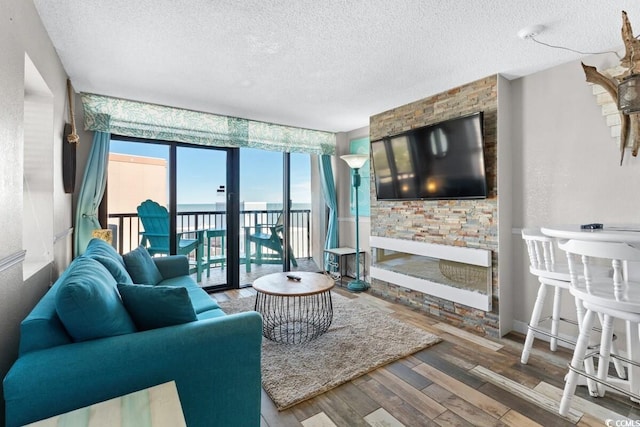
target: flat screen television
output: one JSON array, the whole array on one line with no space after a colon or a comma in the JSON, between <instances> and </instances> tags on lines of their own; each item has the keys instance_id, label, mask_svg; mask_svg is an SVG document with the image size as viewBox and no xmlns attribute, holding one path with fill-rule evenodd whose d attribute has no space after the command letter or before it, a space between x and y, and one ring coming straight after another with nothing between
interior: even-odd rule
<instances>
[{"instance_id":1,"label":"flat screen television","mask_svg":"<svg viewBox=\"0 0 640 427\"><path fill-rule=\"evenodd\" d=\"M400 134L373 141L371 146L377 200L436 199L473 199L486 198L488 193L484 161L483 112L473 114L410 130Z\"/></svg>"}]
</instances>

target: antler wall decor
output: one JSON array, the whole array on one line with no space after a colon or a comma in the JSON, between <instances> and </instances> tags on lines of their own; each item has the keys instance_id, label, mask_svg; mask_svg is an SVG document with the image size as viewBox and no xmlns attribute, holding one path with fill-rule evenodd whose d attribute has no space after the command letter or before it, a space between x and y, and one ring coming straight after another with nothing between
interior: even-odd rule
<instances>
[{"instance_id":1,"label":"antler wall decor","mask_svg":"<svg viewBox=\"0 0 640 427\"><path fill-rule=\"evenodd\" d=\"M625 55L620 61L620 65L626 69L622 74L614 77L609 77L599 72L595 67L582 64L587 82L599 85L605 89L617 104L621 120L620 151L621 151L620 162L621 166L623 161L627 142L632 140L632 155L637 157L640 146L640 115L635 113L640 112L640 41L635 38L627 14L623 10L622 15L623 24L621 32L626 51Z\"/></svg>"}]
</instances>

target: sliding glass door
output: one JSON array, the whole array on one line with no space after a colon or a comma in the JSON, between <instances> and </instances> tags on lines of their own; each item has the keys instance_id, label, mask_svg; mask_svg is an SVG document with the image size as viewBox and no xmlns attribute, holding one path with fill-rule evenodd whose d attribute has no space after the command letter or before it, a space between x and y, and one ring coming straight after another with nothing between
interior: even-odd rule
<instances>
[{"instance_id":1,"label":"sliding glass door","mask_svg":"<svg viewBox=\"0 0 640 427\"><path fill-rule=\"evenodd\" d=\"M246 148L240 148L240 155L240 232L241 254L243 262L240 266L240 274L242 285L250 285L256 277L269 273L283 270L282 244L284 231L282 214L283 206L283 194L282 190L283 174L282 153Z\"/></svg>"},{"instance_id":2,"label":"sliding glass door","mask_svg":"<svg viewBox=\"0 0 640 427\"><path fill-rule=\"evenodd\" d=\"M176 184L176 214L177 247L184 245L184 241L197 240L198 244L194 261L196 275L200 275L202 287L211 288L224 287L228 282L227 274L229 261L227 245L227 203L226 199L227 173L227 150L178 146L176 152L175 180Z\"/></svg>"},{"instance_id":3,"label":"sliding glass door","mask_svg":"<svg viewBox=\"0 0 640 427\"><path fill-rule=\"evenodd\" d=\"M309 155L274 152L245 148L240 149L240 192L241 256L240 275L242 283L250 284L256 278L266 274L281 271L295 271L306 266L300 265L310 257L310 203L311 197Z\"/></svg>"},{"instance_id":4,"label":"sliding glass door","mask_svg":"<svg viewBox=\"0 0 640 427\"><path fill-rule=\"evenodd\" d=\"M224 148L200 147L172 142L143 140L114 136L110 143L110 150L106 196L103 200L103 210L114 236L114 247L122 254L144 244L153 256L184 254L189 258L190 272L202 287L210 289L236 288L240 285L237 275L239 259L238 236L238 148ZM147 218L167 218L159 221Z\"/></svg>"},{"instance_id":5,"label":"sliding glass door","mask_svg":"<svg viewBox=\"0 0 640 427\"><path fill-rule=\"evenodd\" d=\"M108 169L107 188L103 203L106 208L108 226L112 231L113 246L121 253L126 253L136 248L141 242L144 228L138 218L138 207L148 200L169 209L170 185L169 176L170 145L132 141L113 138L110 142L110 148Z\"/></svg>"},{"instance_id":6,"label":"sliding glass door","mask_svg":"<svg viewBox=\"0 0 640 427\"><path fill-rule=\"evenodd\" d=\"M291 153L289 165L290 175L290 219L289 228L290 232L289 241L293 251L294 255L298 261L299 268L308 270L316 268L315 264L311 261L311 241L312 237L311 218L312 195L311 184L311 160L309 154L295 153ZM311 265L305 266L305 262Z\"/></svg>"},{"instance_id":7,"label":"sliding glass door","mask_svg":"<svg viewBox=\"0 0 640 427\"><path fill-rule=\"evenodd\" d=\"M157 230L149 230L137 208L148 199L168 217L162 249L152 248L157 256L179 253L188 256L192 274L202 287L213 290L249 286L255 278L271 272L310 269L300 264L310 263L310 203L311 199L309 155L283 153L249 149L203 147L164 141L150 141L114 136L112 140L107 187L107 205L108 221L114 228L117 241L116 247L122 254L142 244L151 249L150 237L155 237Z\"/></svg>"}]
</instances>

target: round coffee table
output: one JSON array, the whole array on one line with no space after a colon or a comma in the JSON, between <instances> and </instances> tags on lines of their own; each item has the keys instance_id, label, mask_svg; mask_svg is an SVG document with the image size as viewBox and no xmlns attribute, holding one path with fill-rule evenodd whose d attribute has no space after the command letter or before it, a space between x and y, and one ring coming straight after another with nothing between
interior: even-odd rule
<instances>
[{"instance_id":1,"label":"round coffee table","mask_svg":"<svg viewBox=\"0 0 640 427\"><path fill-rule=\"evenodd\" d=\"M254 280L253 287L257 293L256 297L255 310L263 315L263 335L270 340L283 343L298 344L306 342L316 338L327 331L332 322L333 310L330 291L334 284L334 279L319 273L302 272L288 273L284 272L266 275ZM300 281L288 279L287 275L292 275L300 277Z\"/></svg>"}]
</instances>

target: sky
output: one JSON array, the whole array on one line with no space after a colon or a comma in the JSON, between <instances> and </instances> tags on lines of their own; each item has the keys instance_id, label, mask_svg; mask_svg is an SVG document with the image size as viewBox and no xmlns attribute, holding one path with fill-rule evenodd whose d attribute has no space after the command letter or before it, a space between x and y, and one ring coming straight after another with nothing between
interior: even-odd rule
<instances>
[{"instance_id":1,"label":"sky","mask_svg":"<svg viewBox=\"0 0 640 427\"><path fill-rule=\"evenodd\" d=\"M222 150L215 150L203 148L177 147L177 204L209 204L223 201L223 194L216 191L221 185L226 185L226 152ZM282 153L246 148L240 148L240 200L246 202L259 202L282 203L282 171L283 157ZM291 153L291 193L293 203L311 203L310 170L309 154ZM162 158L168 161L169 145L116 141L111 140L110 152L140 156Z\"/></svg>"}]
</instances>

